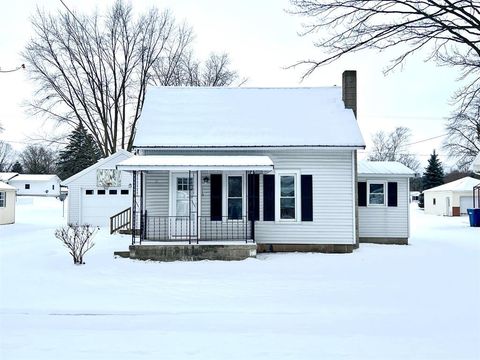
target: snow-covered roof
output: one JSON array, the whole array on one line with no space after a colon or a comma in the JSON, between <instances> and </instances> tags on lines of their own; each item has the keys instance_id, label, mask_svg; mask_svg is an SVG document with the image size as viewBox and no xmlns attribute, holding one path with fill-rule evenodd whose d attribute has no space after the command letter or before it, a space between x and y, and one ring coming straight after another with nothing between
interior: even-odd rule
<instances>
[{"instance_id":1,"label":"snow-covered roof","mask_svg":"<svg viewBox=\"0 0 480 360\"><path fill-rule=\"evenodd\" d=\"M6 182L10 180L19 174L15 172L0 172L0 181L5 182Z\"/></svg>"},{"instance_id":2,"label":"snow-covered roof","mask_svg":"<svg viewBox=\"0 0 480 360\"><path fill-rule=\"evenodd\" d=\"M425 192L448 191L472 191L473 187L479 184L480 184L480 180L470 177L465 177L458 180L447 183L424 191Z\"/></svg>"},{"instance_id":3,"label":"snow-covered roof","mask_svg":"<svg viewBox=\"0 0 480 360\"><path fill-rule=\"evenodd\" d=\"M138 122L134 146L139 147L157 146L162 147L202 147L297 146L348 147L364 148L365 144L353 111L345 108L342 98L342 87L308 88L236 88L214 87L148 87L141 118Z\"/></svg>"},{"instance_id":4,"label":"snow-covered roof","mask_svg":"<svg viewBox=\"0 0 480 360\"><path fill-rule=\"evenodd\" d=\"M474 160L470 167L470 170L478 174L480 174L480 151Z\"/></svg>"},{"instance_id":5,"label":"snow-covered roof","mask_svg":"<svg viewBox=\"0 0 480 360\"><path fill-rule=\"evenodd\" d=\"M133 154L123 149L119 149L113 154L105 158L103 158L98 161L94 164L87 168L81 171L62 181L61 185L67 186L71 183L75 181L84 175L102 166L106 163L116 158L121 156L126 157L124 156L129 157L133 156Z\"/></svg>"},{"instance_id":6,"label":"snow-covered roof","mask_svg":"<svg viewBox=\"0 0 480 360\"><path fill-rule=\"evenodd\" d=\"M398 162L388 161L376 161L358 160L358 175L393 175L414 176L415 172L406 166Z\"/></svg>"},{"instance_id":7,"label":"snow-covered roof","mask_svg":"<svg viewBox=\"0 0 480 360\"><path fill-rule=\"evenodd\" d=\"M6 183L0 181L0 190L4 190L2 191L9 190L16 191L16 188L7 184L4 184Z\"/></svg>"},{"instance_id":8,"label":"snow-covered roof","mask_svg":"<svg viewBox=\"0 0 480 360\"><path fill-rule=\"evenodd\" d=\"M269 171L273 170L273 161L267 156L216 156L212 155L206 156L162 155L159 156L153 155L147 156L134 156L119 163L116 168L123 170L172 170L176 169L199 170L215 170L219 169L226 170L248 170Z\"/></svg>"},{"instance_id":9,"label":"snow-covered roof","mask_svg":"<svg viewBox=\"0 0 480 360\"><path fill-rule=\"evenodd\" d=\"M53 174L19 174L19 175L15 177L12 181L29 181L33 182L42 181L49 181L57 179L60 180L57 175Z\"/></svg>"}]
</instances>

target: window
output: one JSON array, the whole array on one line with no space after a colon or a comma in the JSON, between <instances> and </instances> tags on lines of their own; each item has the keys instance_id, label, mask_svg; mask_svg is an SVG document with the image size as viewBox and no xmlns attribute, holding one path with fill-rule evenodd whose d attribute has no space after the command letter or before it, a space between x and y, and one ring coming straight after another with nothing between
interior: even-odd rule
<instances>
[{"instance_id":1,"label":"window","mask_svg":"<svg viewBox=\"0 0 480 360\"><path fill-rule=\"evenodd\" d=\"M25 189L30 189L30 184L25 184Z\"/></svg>"},{"instance_id":2,"label":"window","mask_svg":"<svg viewBox=\"0 0 480 360\"><path fill-rule=\"evenodd\" d=\"M106 193L106 191L104 190L97 190L97 195L105 195Z\"/></svg>"},{"instance_id":3,"label":"window","mask_svg":"<svg viewBox=\"0 0 480 360\"><path fill-rule=\"evenodd\" d=\"M56 189L55 188L55 185L52 185L52 190Z\"/></svg>"},{"instance_id":4,"label":"window","mask_svg":"<svg viewBox=\"0 0 480 360\"><path fill-rule=\"evenodd\" d=\"M117 190L115 189L110 189L109 191L109 195L117 195Z\"/></svg>"},{"instance_id":5,"label":"window","mask_svg":"<svg viewBox=\"0 0 480 360\"><path fill-rule=\"evenodd\" d=\"M86 190L85 193L87 195L93 195L94 191L92 190Z\"/></svg>"},{"instance_id":6,"label":"window","mask_svg":"<svg viewBox=\"0 0 480 360\"><path fill-rule=\"evenodd\" d=\"M296 193L295 189L296 185L295 176L293 175L281 175L280 178L280 219L296 219L295 208L296 198L295 200Z\"/></svg>"},{"instance_id":7,"label":"window","mask_svg":"<svg viewBox=\"0 0 480 360\"><path fill-rule=\"evenodd\" d=\"M436 205L436 198L433 198L433 205Z\"/></svg>"},{"instance_id":8,"label":"window","mask_svg":"<svg viewBox=\"0 0 480 360\"><path fill-rule=\"evenodd\" d=\"M122 189L121 191L121 195L128 195L129 194L129 190L125 189Z\"/></svg>"},{"instance_id":9,"label":"window","mask_svg":"<svg viewBox=\"0 0 480 360\"><path fill-rule=\"evenodd\" d=\"M178 177L177 180L177 191L186 191L193 190L193 187L192 178L184 177Z\"/></svg>"},{"instance_id":10,"label":"window","mask_svg":"<svg viewBox=\"0 0 480 360\"><path fill-rule=\"evenodd\" d=\"M6 207L6 192L0 192L0 208L5 207Z\"/></svg>"},{"instance_id":11,"label":"window","mask_svg":"<svg viewBox=\"0 0 480 360\"><path fill-rule=\"evenodd\" d=\"M243 191L242 176L228 176L227 193L227 199L228 219L241 219L243 214L243 197L242 199Z\"/></svg>"},{"instance_id":12,"label":"window","mask_svg":"<svg viewBox=\"0 0 480 360\"><path fill-rule=\"evenodd\" d=\"M381 182L374 183L370 182L368 188L369 193L368 198L368 205L371 206L385 205L385 183Z\"/></svg>"}]
</instances>

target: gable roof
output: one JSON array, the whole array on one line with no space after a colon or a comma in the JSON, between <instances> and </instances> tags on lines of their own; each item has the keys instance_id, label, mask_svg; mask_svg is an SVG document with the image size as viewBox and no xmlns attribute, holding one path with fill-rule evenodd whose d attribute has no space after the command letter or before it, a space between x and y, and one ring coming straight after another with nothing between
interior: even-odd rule
<instances>
[{"instance_id":1,"label":"gable roof","mask_svg":"<svg viewBox=\"0 0 480 360\"><path fill-rule=\"evenodd\" d=\"M342 98L342 87L306 88L237 88L215 87L149 87L147 93L141 117L138 122L134 146L139 147L247 147L255 146L278 147L288 146L293 147L315 146L330 147L347 147L364 148L365 144L353 111L345 108Z\"/></svg>"},{"instance_id":2,"label":"gable roof","mask_svg":"<svg viewBox=\"0 0 480 360\"><path fill-rule=\"evenodd\" d=\"M473 187L479 184L480 184L480 180L470 177L465 177L451 182L423 191L425 192L448 191L472 191Z\"/></svg>"},{"instance_id":3,"label":"gable roof","mask_svg":"<svg viewBox=\"0 0 480 360\"><path fill-rule=\"evenodd\" d=\"M59 182L60 180L57 175L53 174L20 174L10 180L13 181L28 181L32 182L43 181L49 181L57 179L58 179Z\"/></svg>"},{"instance_id":4,"label":"gable roof","mask_svg":"<svg viewBox=\"0 0 480 360\"><path fill-rule=\"evenodd\" d=\"M5 182L6 182L10 180L19 174L15 172L0 172L0 181Z\"/></svg>"},{"instance_id":5,"label":"gable roof","mask_svg":"<svg viewBox=\"0 0 480 360\"><path fill-rule=\"evenodd\" d=\"M415 172L406 166L398 162L388 161L376 161L358 160L358 175L393 175L414 176Z\"/></svg>"},{"instance_id":6,"label":"gable roof","mask_svg":"<svg viewBox=\"0 0 480 360\"><path fill-rule=\"evenodd\" d=\"M129 157L133 156L133 154L123 149L119 149L113 154L108 157L100 159L98 162L85 169L81 171L62 181L62 185L67 185L75 181L84 175L100 167L106 163L116 158L123 157Z\"/></svg>"},{"instance_id":7,"label":"gable roof","mask_svg":"<svg viewBox=\"0 0 480 360\"><path fill-rule=\"evenodd\" d=\"M7 190L16 191L16 188L5 183L0 181L0 190L5 190L3 191Z\"/></svg>"}]
</instances>

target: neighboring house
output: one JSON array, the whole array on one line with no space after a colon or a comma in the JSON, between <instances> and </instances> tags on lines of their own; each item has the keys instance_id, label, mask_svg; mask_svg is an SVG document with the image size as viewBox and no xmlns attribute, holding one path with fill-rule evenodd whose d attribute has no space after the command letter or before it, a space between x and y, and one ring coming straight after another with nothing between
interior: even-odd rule
<instances>
[{"instance_id":1,"label":"neighboring house","mask_svg":"<svg viewBox=\"0 0 480 360\"><path fill-rule=\"evenodd\" d=\"M207 240L243 240L247 242L256 242L258 251L304 251L351 252L357 244L355 200L356 196L356 150L366 148L355 117L356 107L356 72L344 72L343 87L313 88L241 88L161 87L148 89L142 115L138 124L134 146L137 155L118 164L116 168L134 173L134 241Z\"/></svg>"},{"instance_id":2,"label":"neighboring house","mask_svg":"<svg viewBox=\"0 0 480 360\"><path fill-rule=\"evenodd\" d=\"M359 238L360 242L391 244L408 244L409 232L409 179L415 175L414 171L399 162L388 162L358 161L358 205L359 227Z\"/></svg>"},{"instance_id":3,"label":"neighboring house","mask_svg":"<svg viewBox=\"0 0 480 360\"><path fill-rule=\"evenodd\" d=\"M16 188L18 196L45 196L58 197L60 194L60 183L61 181L57 175L29 174L19 174L8 181L8 184Z\"/></svg>"},{"instance_id":4,"label":"neighboring house","mask_svg":"<svg viewBox=\"0 0 480 360\"><path fill-rule=\"evenodd\" d=\"M131 174L116 170L116 165L120 162L132 156L132 154L124 150L119 150L114 154L98 161L98 162L63 181L62 186L68 186L68 223L77 224L88 224L96 226L108 226L110 217L127 208L131 207L132 201L131 193L132 187L132 178Z\"/></svg>"},{"instance_id":5,"label":"neighboring house","mask_svg":"<svg viewBox=\"0 0 480 360\"><path fill-rule=\"evenodd\" d=\"M0 182L0 225L11 224L15 222L15 216L16 194L16 190L14 187L4 183L5 182Z\"/></svg>"},{"instance_id":6,"label":"neighboring house","mask_svg":"<svg viewBox=\"0 0 480 360\"><path fill-rule=\"evenodd\" d=\"M480 185L480 180L469 177L464 177L464 178L430 189L424 191L424 209L425 213L430 214L450 216L459 216L462 214L467 214L467 208L473 208L473 187Z\"/></svg>"},{"instance_id":7,"label":"neighboring house","mask_svg":"<svg viewBox=\"0 0 480 360\"><path fill-rule=\"evenodd\" d=\"M422 194L418 191L410 191L410 202L418 202L420 194Z\"/></svg>"}]
</instances>

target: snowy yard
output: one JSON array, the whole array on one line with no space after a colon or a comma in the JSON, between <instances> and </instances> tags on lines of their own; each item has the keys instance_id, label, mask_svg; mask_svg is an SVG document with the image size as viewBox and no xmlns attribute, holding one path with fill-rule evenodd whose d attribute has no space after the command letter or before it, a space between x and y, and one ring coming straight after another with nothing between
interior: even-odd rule
<instances>
[{"instance_id":1,"label":"snowy yard","mask_svg":"<svg viewBox=\"0 0 480 360\"><path fill-rule=\"evenodd\" d=\"M109 236L105 229L97 235L95 247L86 256L86 266L74 266L66 250L54 236L54 229L63 223L61 203L54 199L18 198L17 224L0 227L0 359L325 359L480 359L480 228L468 228L468 218L448 218L426 215L412 206L412 234L409 246L364 245L352 254L270 254L239 262L222 262L216 261L161 263L135 261L113 257L113 250L126 250L130 241L128 236Z\"/></svg>"}]
</instances>

